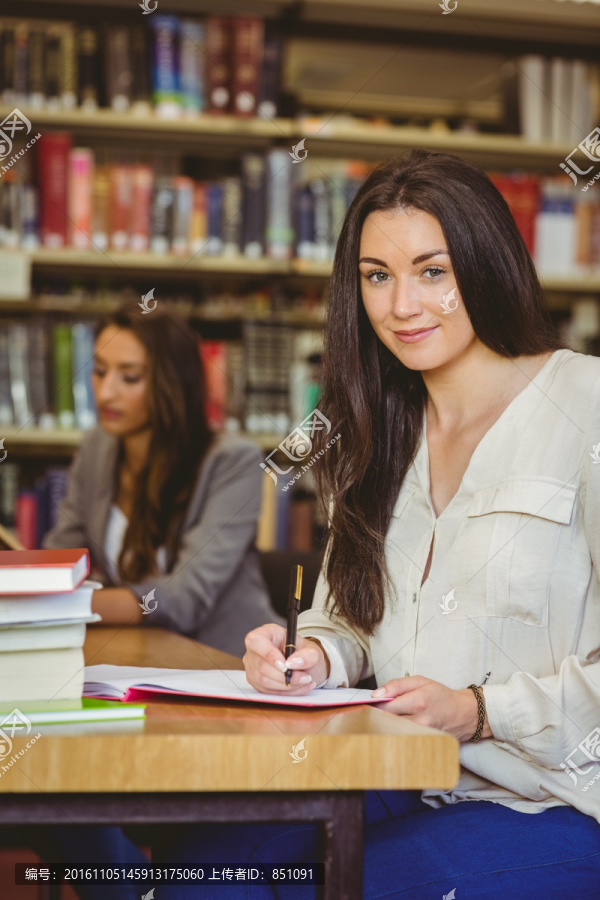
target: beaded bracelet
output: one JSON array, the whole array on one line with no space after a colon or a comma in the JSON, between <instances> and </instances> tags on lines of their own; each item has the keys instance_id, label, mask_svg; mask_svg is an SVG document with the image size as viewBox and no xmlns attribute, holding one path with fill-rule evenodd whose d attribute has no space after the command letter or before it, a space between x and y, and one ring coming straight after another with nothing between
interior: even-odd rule
<instances>
[{"instance_id":1,"label":"beaded bracelet","mask_svg":"<svg viewBox=\"0 0 600 900\"><path fill-rule=\"evenodd\" d=\"M479 740L483 731L485 716L485 703L481 687L474 684L469 684L468 687L473 690L474 693L477 700L478 710L478 721L477 728L473 736L469 740L469 742L475 742Z\"/></svg>"}]
</instances>

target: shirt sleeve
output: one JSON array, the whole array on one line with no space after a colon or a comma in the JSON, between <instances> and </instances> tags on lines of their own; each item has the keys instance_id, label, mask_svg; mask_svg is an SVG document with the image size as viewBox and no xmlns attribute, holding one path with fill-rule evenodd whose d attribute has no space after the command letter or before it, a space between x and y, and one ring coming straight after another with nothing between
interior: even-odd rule
<instances>
[{"instance_id":1,"label":"shirt sleeve","mask_svg":"<svg viewBox=\"0 0 600 900\"><path fill-rule=\"evenodd\" d=\"M519 749L540 765L556 769L593 732L598 731L598 711L600 707L600 632L592 642L596 649L585 656L571 655L563 659L557 673L550 676L538 678L524 672L515 672L504 685L484 685L483 690L489 724L494 737ZM600 395L598 382L592 394L596 399L592 404L591 425L586 435L579 494L583 515L583 525L592 563L592 574L587 594L587 602L599 603L600 591L600 464L594 462L593 449L600 458Z\"/></svg>"},{"instance_id":2,"label":"shirt sleeve","mask_svg":"<svg viewBox=\"0 0 600 900\"><path fill-rule=\"evenodd\" d=\"M321 643L330 663L329 679L317 686L329 689L353 686L359 681L370 676L373 672L372 661L368 636L351 626L338 616L330 616L324 607L327 591L325 572L327 555L326 553L315 589L312 607L299 615L298 620L297 633L305 637L310 636L317 638Z\"/></svg>"},{"instance_id":3,"label":"shirt sleeve","mask_svg":"<svg viewBox=\"0 0 600 900\"><path fill-rule=\"evenodd\" d=\"M148 624L167 628L185 633L192 633L200 629L211 614L219 597L233 576L255 538L261 506L263 473L260 467L261 456L259 449L249 443L235 447L233 451L217 454L210 475L208 494L197 521L184 532L173 568L169 573L149 577L139 583L123 583L140 599L154 588L157 605Z\"/></svg>"}]
</instances>

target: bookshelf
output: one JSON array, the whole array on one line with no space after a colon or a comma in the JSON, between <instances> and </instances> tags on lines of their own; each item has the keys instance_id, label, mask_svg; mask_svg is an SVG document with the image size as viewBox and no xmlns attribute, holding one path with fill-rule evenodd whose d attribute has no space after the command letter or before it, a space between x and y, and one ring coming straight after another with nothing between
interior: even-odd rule
<instances>
[{"instance_id":1,"label":"bookshelf","mask_svg":"<svg viewBox=\"0 0 600 900\"><path fill-rule=\"evenodd\" d=\"M51 452L52 456L61 456L70 457L80 444L84 433L77 429L44 429L37 427L31 427L21 428L4 426L1 433L5 441L5 448L10 456L14 452L25 453L32 456L43 456ZM240 436L251 440L266 452L274 449L285 436L281 434L251 434L244 432L236 432Z\"/></svg>"},{"instance_id":2,"label":"bookshelf","mask_svg":"<svg viewBox=\"0 0 600 900\"><path fill-rule=\"evenodd\" d=\"M31 109L24 105L21 110L37 128L68 130L77 138L116 138L136 144L145 139L166 142L173 147L195 146L196 151L207 149L208 142L212 148L224 149L233 145L236 152L283 143L290 146L305 138L315 154L383 160L398 152L414 147L457 153L486 166L517 166L530 169L556 170L556 159L562 159L573 149L571 143L533 142L517 135L470 133L403 126L377 125L366 122L338 123L326 116L268 120L201 114L195 118L169 120L155 115L139 116L100 109L96 111ZM3 105L0 109L0 121L13 110Z\"/></svg>"},{"instance_id":3,"label":"bookshelf","mask_svg":"<svg viewBox=\"0 0 600 900\"><path fill-rule=\"evenodd\" d=\"M600 28L599 4L585 0L505 0L495 4L460 0L455 14L443 16L435 0L225 0L172 0L157 13L187 17L257 15L295 51L294 64L283 67L277 116L264 118L205 113L179 118L163 118L155 112L118 112L103 106L94 110L37 107L26 103L0 104L0 121L17 105L41 134L69 132L76 148L86 147L113 163L112 151L125 166L163 153L177 161L177 173L198 182L230 176L245 153L289 152L303 138L311 159L323 167L318 177L327 178L326 161L382 161L413 147L456 153L494 172L520 171L545 176L559 174L559 164L573 149L573 141L529 140L513 132L499 81L488 80L484 65L470 86L470 63L447 90L452 72L446 61L450 51L463 60L487 55L514 61L527 53L596 62ZM319 301L332 268L326 254L308 258L286 258L139 252L41 248L27 251L31 261L33 293L28 301L0 300L0 324L15 318L34 323L36 315L57 322L93 319L117 307L116 293L126 284L133 302L138 287L157 285L157 297L172 294L165 301L214 339L238 341L248 319L319 332L324 320L324 304ZM428 81L440 90L423 99L413 88L430 64L427 60L408 81L388 73L391 85L403 85L399 101L369 83L370 73L349 62L347 82L336 82L337 69L316 84L293 82L303 67L326 71L334 45L362 47L362 59L373 53L374 69L386 68L389 48L432 55L445 60L432 67ZM136 3L121 0L24 0L17 14L25 19L55 19L97 27L147 27L152 16L142 17ZM83 431L0 425L11 461L22 459L33 467L46 459L67 461L79 445ZM582 266L571 272L541 276L550 308L566 318L579 299L600 299L600 268ZM269 453L284 435L240 432ZM269 301L258 300L245 311L234 307L240 295L265 290ZM297 307L273 302L276 290L299 295ZM234 299L231 309L217 299L231 288ZM183 170L183 159L197 159L198 168ZM256 427L269 429L268 419ZM356 75L356 90L348 89ZM86 287L94 284L95 297Z\"/></svg>"}]
</instances>

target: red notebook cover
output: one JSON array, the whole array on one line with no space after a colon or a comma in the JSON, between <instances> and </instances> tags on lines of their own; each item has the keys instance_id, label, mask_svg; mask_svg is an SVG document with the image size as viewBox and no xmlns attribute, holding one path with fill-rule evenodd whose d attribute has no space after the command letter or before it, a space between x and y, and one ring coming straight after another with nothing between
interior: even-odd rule
<instances>
[{"instance_id":1,"label":"red notebook cover","mask_svg":"<svg viewBox=\"0 0 600 900\"><path fill-rule=\"evenodd\" d=\"M74 590L83 582L89 573L90 567L89 553L87 548L5 551L0 551L0 594L12 594L48 593ZM46 584L39 586L39 570L48 570Z\"/></svg>"}]
</instances>

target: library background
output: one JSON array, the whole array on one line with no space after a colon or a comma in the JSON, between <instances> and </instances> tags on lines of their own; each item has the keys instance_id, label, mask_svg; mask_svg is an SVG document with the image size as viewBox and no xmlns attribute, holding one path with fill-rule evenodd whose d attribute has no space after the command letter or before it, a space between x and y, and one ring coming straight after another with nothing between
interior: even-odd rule
<instances>
[{"instance_id":1,"label":"library background","mask_svg":"<svg viewBox=\"0 0 600 900\"><path fill-rule=\"evenodd\" d=\"M18 15L0 16L0 503L0 525L14 532L26 548L40 547L66 488L68 465L84 431L95 426L96 416L89 380L95 319L125 302L178 309L198 332L208 377L210 419L213 427L250 435L267 455L317 405L326 285L340 224L359 184L372 166L413 146L454 152L485 167L508 202L540 273L555 323L575 351L600 354L600 181L600 75L597 57L600 27L599 0L443 0L213 0L78 0L72 3L21 0ZM310 471L285 493L266 476L258 543L261 550L318 550L323 532Z\"/></svg>"}]
</instances>

